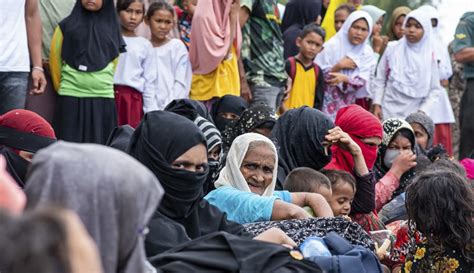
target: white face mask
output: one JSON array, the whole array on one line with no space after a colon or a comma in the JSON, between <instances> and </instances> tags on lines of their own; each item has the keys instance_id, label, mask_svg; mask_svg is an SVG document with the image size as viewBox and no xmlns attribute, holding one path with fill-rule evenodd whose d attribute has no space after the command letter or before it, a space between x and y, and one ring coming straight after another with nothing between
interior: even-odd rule
<instances>
[{"instance_id":1,"label":"white face mask","mask_svg":"<svg viewBox=\"0 0 474 273\"><path fill-rule=\"evenodd\" d=\"M400 150L396 149L387 149L385 153L383 164L388 168L392 168L391 167L393 163L393 162L398 155L400 155Z\"/></svg>"}]
</instances>

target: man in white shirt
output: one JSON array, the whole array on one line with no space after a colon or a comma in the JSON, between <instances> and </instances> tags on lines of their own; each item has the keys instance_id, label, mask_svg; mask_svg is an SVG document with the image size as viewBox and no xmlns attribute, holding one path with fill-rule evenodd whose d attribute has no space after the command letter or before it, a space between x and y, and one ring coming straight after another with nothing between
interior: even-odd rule
<instances>
[{"instance_id":1,"label":"man in white shirt","mask_svg":"<svg viewBox=\"0 0 474 273\"><path fill-rule=\"evenodd\" d=\"M43 93L46 85L46 81L43 70L41 52L42 27L38 4L38 0L2 0L0 7L0 115L13 109L21 109L25 107L28 79L31 64L32 88L29 93L39 95Z\"/></svg>"}]
</instances>

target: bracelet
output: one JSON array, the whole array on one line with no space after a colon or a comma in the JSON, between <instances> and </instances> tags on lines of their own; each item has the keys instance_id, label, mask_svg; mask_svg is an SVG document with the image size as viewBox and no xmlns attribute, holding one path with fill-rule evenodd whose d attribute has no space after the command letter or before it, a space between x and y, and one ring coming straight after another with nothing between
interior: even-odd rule
<instances>
[{"instance_id":1,"label":"bracelet","mask_svg":"<svg viewBox=\"0 0 474 273\"><path fill-rule=\"evenodd\" d=\"M44 69L42 67L38 66L33 66L32 70L33 69L40 70L38 71L44 72Z\"/></svg>"}]
</instances>

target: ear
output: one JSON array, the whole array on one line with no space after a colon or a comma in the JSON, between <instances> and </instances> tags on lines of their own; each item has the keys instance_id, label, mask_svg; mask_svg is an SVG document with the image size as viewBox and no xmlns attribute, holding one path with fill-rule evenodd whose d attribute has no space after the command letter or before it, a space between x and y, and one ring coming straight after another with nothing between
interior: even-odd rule
<instances>
[{"instance_id":1,"label":"ear","mask_svg":"<svg viewBox=\"0 0 474 273\"><path fill-rule=\"evenodd\" d=\"M300 48L302 43L302 38L301 37L297 37L296 42L297 47Z\"/></svg>"}]
</instances>

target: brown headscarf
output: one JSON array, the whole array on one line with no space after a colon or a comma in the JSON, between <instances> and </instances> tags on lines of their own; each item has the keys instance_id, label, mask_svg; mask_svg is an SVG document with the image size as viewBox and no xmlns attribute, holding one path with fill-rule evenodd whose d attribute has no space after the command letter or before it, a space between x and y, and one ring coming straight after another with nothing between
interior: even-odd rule
<instances>
[{"instance_id":1,"label":"brown headscarf","mask_svg":"<svg viewBox=\"0 0 474 273\"><path fill-rule=\"evenodd\" d=\"M390 20L389 25L389 27L387 31L387 34L389 38L389 42L390 41L398 40L393 31L394 26L397 19L401 16L406 16L410 11L411 13L411 9L405 6L400 6L393 10Z\"/></svg>"}]
</instances>

